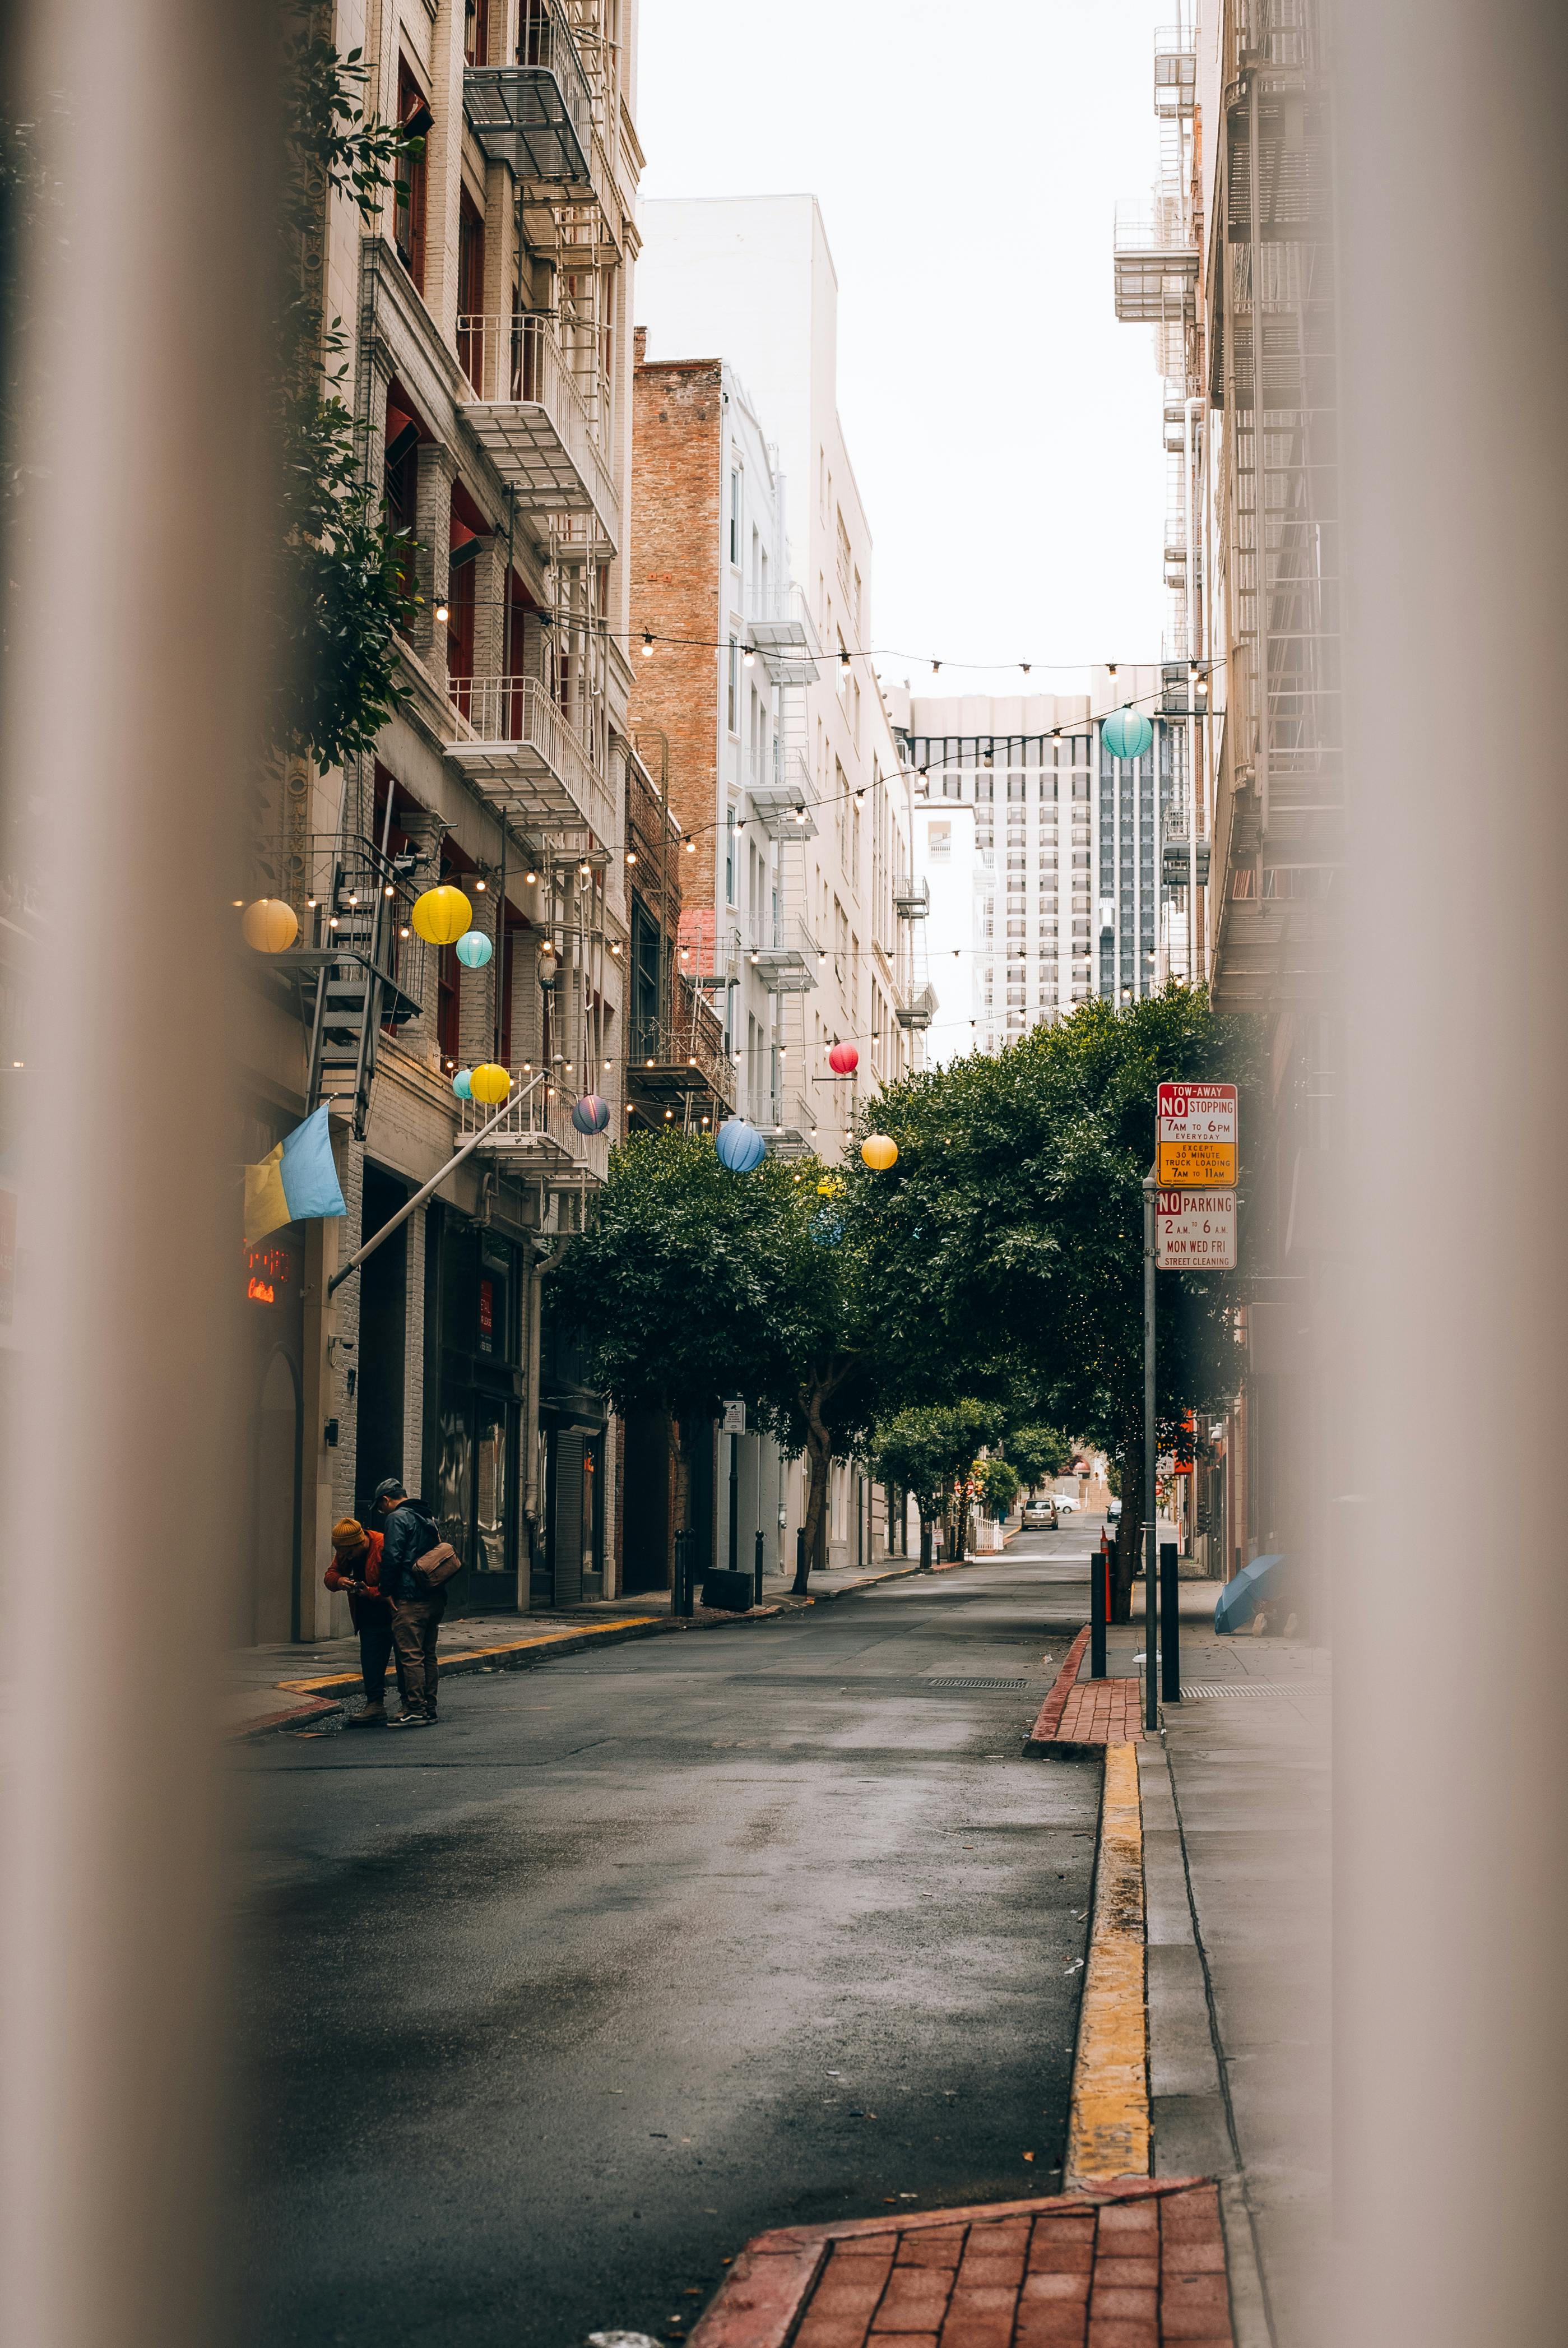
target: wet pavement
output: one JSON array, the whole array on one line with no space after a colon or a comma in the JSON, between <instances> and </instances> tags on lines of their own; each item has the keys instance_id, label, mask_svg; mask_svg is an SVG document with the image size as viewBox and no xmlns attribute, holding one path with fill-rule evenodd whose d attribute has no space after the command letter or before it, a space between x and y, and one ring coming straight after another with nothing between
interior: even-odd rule
<instances>
[{"instance_id":1,"label":"wet pavement","mask_svg":"<svg viewBox=\"0 0 1568 2348\"><path fill-rule=\"evenodd\" d=\"M1084 1527L1023 1537L997 1562L897 1581L801 1614L450 1682L437 1729L276 1735L236 1754L245 1877L238 1922L250 2169L241 2191L238 2336L261 2347L378 2341L563 2348L606 2326L680 2337L747 2239L767 2228L1050 2192L1061 2155L1097 1810L1098 1767L1025 1760L1020 1744L1087 1605Z\"/></svg>"}]
</instances>

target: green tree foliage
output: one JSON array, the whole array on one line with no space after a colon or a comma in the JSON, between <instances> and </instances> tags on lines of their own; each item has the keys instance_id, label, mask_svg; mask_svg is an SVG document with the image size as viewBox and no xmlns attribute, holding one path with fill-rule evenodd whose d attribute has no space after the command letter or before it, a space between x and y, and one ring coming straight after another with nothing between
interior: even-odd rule
<instances>
[{"instance_id":1,"label":"green tree foliage","mask_svg":"<svg viewBox=\"0 0 1568 2348\"><path fill-rule=\"evenodd\" d=\"M930 1563L932 1527L938 1522L946 1527L950 1555L961 1553L967 1485L980 1447L999 1440L1002 1420L998 1406L963 1396L951 1404L908 1406L878 1423L868 1447L876 1475L914 1496L921 1520L921 1562Z\"/></svg>"},{"instance_id":2,"label":"green tree foliage","mask_svg":"<svg viewBox=\"0 0 1568 2348\"><path fill-rule=\"evenodd\" d=\"M1004 1440L1005 1454L1017 1468L1023 1486L1030 1489L1068 1471L1076 1449L1071 1438L1060 1430L1048 1426L1027 1425L1008 1429Z\"/></svg>"},{"instance_id":3,"label":"green tree foliage","mask_svg":"<svg viewBox=\"0 0 1568 2348\"><path fill-rule=\"evenodd\" d=\"M987 1514L999 1520L1005 1518L1020 1490L1020 1478L1017 1469L1008 1457L999 1455L978 1461L974 1469L974 1479Z\"/></svg>"},{"instance_id":4,"label":"green tree foliage","mask_svg":"<svg viewBox=\"0 0 1568 2348\"><path fill-rule=\"evenodd\" d=\"M320 290L319 245L330 195L346 196L367 224L375 221L393 190L397 160L423 143L364 113L364 92L369 70L357 48L341 57L330 41L307 29L295 34L286 54L285 158L280 217L284 242L276 398L282 515L270 606L272 747L335 766L369 748L398 701L395 632L408 617L408 540L386 528L379 466L371 463L344 391L346 338L340 319L324 316Z\"/></svg>"},{"instance_id":5,"label":"green tree foliage","mask_svg":"<svg viewBox=\"0 0 1568 2348\"><path fill-rule=\"evenodd\" d=\"M815 1160L766 1160L750 1176L725 1170L709 1138L662 1135L632 1137L611 1152L609 1177L590 1228L574 1241L559 1273L559 1302L581 1329L592 1374L621 1407L667 1410L682 1428L712 1418L725 1395L744 1395L754 1421L808 1460L805 1576L825 1549L829 1472L834 1457L846 1457L866 1427L876 1387L872 1359L862 1342L864 1251L845 1226L837 1176Z\"/></svg>"},{"instance_id":6,"label":"green tree foliage","mask_svg":"<svg viewBox=\"0 0 1568 2348\"><path fill-rule=\"evenodd\" d=\"M1125 1467L1140 1458L1143 1437L1143 1179L1153 1159L1155 1085L1167 1077L1241 1082L1243 1145L1259 1123L1247 1108L1255 1048L1250 1023L1216 1018L1202 991L1174 986L1123 1010L1096 1000L1001 1052L910 1076L878 1102L876 1120L899 1145L897 1166L877 1177L851 1176L849 1206L866 1212L866 1252L876 1318L868 1341L915 1376L958 1378L983 1394L1023 1387L1057 1423L1075 1428ZM1184 1410L1221 1405L1235 1385L1233 1280L1161 1275L1159 1383L1161 1441L1168 1448ZM1124 1609L1142 1534L1135 1464L1119 1535L1117 1585Z\"/></svg>"}]
</instances>

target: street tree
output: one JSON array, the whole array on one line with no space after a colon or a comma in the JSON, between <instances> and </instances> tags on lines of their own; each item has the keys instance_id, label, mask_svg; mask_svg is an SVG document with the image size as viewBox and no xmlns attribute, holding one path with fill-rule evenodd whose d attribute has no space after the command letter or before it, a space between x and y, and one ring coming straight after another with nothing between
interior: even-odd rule
<instances>
[{"instance_id":1,"label":"street tree","mask_svg":"<svg viewBox=\"0 0 1568 2348\"><path fill-rule=\"evenodd\" d=\"M903 1079L876 1104L876 1124L899 1145L896 1166L877 1175L851 1171L848 1207L866 1215L868 1292L876 1304L875 1344L917 1372L935 1362L981 1394L1025 1387L1058 1424L1073 1428L1120 1463L1124 1498L1115 1576L1117 1611L1125 1618L1143 1533L1143 1180L1153 1159L1155 1086L1164 1078L1236 1081L1243 1086L1243 1141L1259 1124L1247 1111L1255 1050L1250 1022L1215 1017L1203 991L1173 986L1124 1009L1096 1000L994 1056L981 1054ZM1159 1440L1169 1448L1184 1411L1224 1404L1236 1385L1233 1277L1162 1275L1158 1387Z\"/></svg>"},{"instance_id":2,"label":"street tree","mask_svg":"<svg viewBox=\"0 0 1568 2348\"><path fill-rule=\"evenodd\" d=\"M397 196L399 163L423 152L423 140L366 111L369 67L357 47L341 55L307 15L291 36L285 57L284 152L279 215L282 243L274 400L279 493L275 557L268 587L270 746L274 754L308 756L328 767L368 750L399 701L396 633L410 611L411 541L387 526L379 452L367 449L347 396L346 330L323 305L321 252L327 208L334 195L350 201L368 227Z\"/></svg>"},{"instance_id":3,"label":"street tree","mask_svg":"<svg viewBox=\"0 0 1568 2348\"><path fill-rule=\"evenodd\" d=\"M705 1136L634 1136L611 1151L609 1177L589 1228L573 1241L558 1275L558 1302L580 1329L592 1375L622 1410L648 1406L667 1413L676 1432L681 1514L684 1514L692 1428L713 1416L723 1397L744 1396L755 1423L807 1461L807 1488L801 1590L825 1554L830 1473L834 1458L847 1456L867 1426L877 1387L874 1362L862 1338L863 1251L845 1224L838 1176L813 1158L788 1162L768 1158L750 1175L729 1173Z\"/></svg>"},{"instance_id":4,"label":"street tree","mask_svg":"<svg viewBox=\"0 0 1568 2348\"><path fill-rule=\"evenodd\" d=\"M981 1447L999 1438L1002 1418L997 1406L967 1395L950 1403L907 1406L877 1424L868 1444L869 1454L878 1477L914 1496L921 1521L921 1563L931 1563L933 1528L943 1524L949 1555L961 1553L963 1518L967 1504L967 1486Z\"/></svg>"},{"instance_id":5,"label":"street tree","mask_svg":"<svg viewBox=\"0 0 1568 2348\"><path fill-rule=\"evenodd\" d=\"M1041 1483L1065 1473L1074 1456L1073 1441L1061 1430L1048 1426L1031 1424L1008 1429L1002 1441L1006 1457L1016 1467L1023 1485L1032 1491Z\"/></svg>"}]
</instances>

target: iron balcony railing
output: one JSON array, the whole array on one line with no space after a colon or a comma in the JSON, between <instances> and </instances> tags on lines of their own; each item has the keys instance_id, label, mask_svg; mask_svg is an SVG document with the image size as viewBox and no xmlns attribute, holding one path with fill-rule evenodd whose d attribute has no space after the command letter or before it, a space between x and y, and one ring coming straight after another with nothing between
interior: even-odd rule
<instances>
[{"instance_id":1,"label":"iron balcony railing","mask_svg":"<svg viewBox=\"0 0 1568 2348\"><path fill-rule=\"evenodd\" d=\"M466 67L464 78L465 112L488 160L508 163L519 182L581 196L595 192L589 169L594 112L591 83L559 0L524 0L514 65Z\"/></svg>"},{"instance_id":2,"label":"iron balcony railing","mask_svg":"<svg viewBox=\"0 0 1568 2348\"><path fill-rule=\"evenodd\" d=\"M746 785L755 816L768 835L775 839L807 839L817 831L813 812L814 787L804 754L776 740L770 750L759 757L749 753L746 761Z\"/></svg>"},{"instance_id":3,"label":"iron balcony railing","mask_svg":"<svg viewBox=\"0 0 1568 2348\"><path fill-rule=\"evenodd\" d=\"M794 584L753 591L747 599L747 637L762 657L774 682L791 683L814 681L822 657L821 644L803 591Z\"/></svg>"},{"instance_id":4,"label":"iron balcony railing","mask_svg":"<svg viewBox=\"0 0 1568 2348\"><path fill-rule=\"evenodd\" d=\"M590 1179L602 1181L607 1174L612 1131L585 1135L572 1123L572 1108L578 1096L565 1072L547 1076L531 1069L514 1069L513 1090L505 1116L481 1147L516 1158L520 1166L530 1159L545 1171L559 1171L566 1162L586 1173ZM494 1107L468 1101L459 1103L459 1139L476 1132L495 1115Z\"/></svg>"},{"instance_id":5,"label":"iron balcony railing","mask_svg":"<svg viewBox=\"0 0 1568 2348\"><path fill-rule=\"evenodd\" d=\"M458 358L476 396L460 409L468 427L503 478L524 492L530 508L544 513L592 513L612 545L620 543L620 503L608 447L610 410L610 389L594 359L584 368L575 368L560 342L554 316L541 312L512 314L462 314L457 320Z\"/></svg>"},{"instance_id":6,"label":"iron balcony railing","mask_svg":"<svg viewBox=\"0 0 1568 2348\"><path fill-rule=\"evenodd\" d=\"M744 963L754 970L764 985L774 992L803 992L817 984L821 951L800 915L784 911L771 920L765 918L754 925L744 948Z\"/></svg>"},{"instance_id":7,"label":"iron balcony railing","mask_svg":"<svg viewBox=\"0 0 1568 2348\"><path fill-rule=\"evenodd\" d=\"M525 823L586 827L600 842L613 840L618 827L609 782L540 680L530 676L452 677L447 695L460 731L444 745L446 752L499 811Z\"/></svg>"}]
</instances>

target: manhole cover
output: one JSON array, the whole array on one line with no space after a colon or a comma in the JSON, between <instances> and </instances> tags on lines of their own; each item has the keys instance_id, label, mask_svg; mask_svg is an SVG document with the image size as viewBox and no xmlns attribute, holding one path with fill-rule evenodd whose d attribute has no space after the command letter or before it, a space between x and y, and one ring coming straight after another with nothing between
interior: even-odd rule
<instances>
[{"instance_id":1,"label":"manhole cover","mask_svg":"<svg viewBox=\"0 0 1568 2348\"><path fill-rule=\"evenodd\" d=\"M1029 1684L1027 1680L1019 1678L955 1677L924 1679L920 1684L933 1688L977 1688L1012 1691L1024 1689Z\"/></svg>"},{"instance_id":2,"label":"manhole cover","mask_svg":"<svg viewBox=\"0 0 1568 2348\"><path fill-rule=\"evenodd\" d=\"M1321 1683L1308 1682L1293 1684L1265 1684L1248 1681L1218 1683L1190 1682L1184 1686L1184 1697L1199 1699L1241 1697L1276 1698L1307 1694L1327 1694L1327 1688Z\"/></svg>"}]
</instances>

